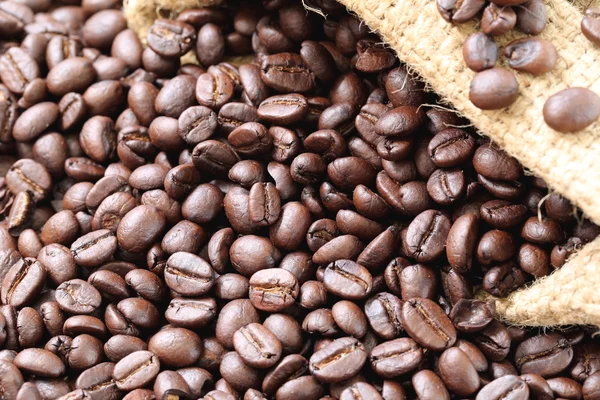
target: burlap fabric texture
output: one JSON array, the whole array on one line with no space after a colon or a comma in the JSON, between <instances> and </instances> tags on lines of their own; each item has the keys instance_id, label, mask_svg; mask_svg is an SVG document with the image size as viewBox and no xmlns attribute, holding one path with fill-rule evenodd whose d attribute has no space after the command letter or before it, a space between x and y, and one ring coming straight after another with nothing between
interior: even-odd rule
<instances>
[{"instance_id":1,"label":"burlap fabric texture","mask_svg":"<svg viewBox=\"0 0 600 400\"><path fill-rule=\"evenodd\" d=\"M559 61L552 72L538 77L523 73L516 73L520 89L520 95L517 101L507 109L495 111L481 111L471 104L468 97L469 85L475 73L466 67L462 58L462 45L467 36L477 30L476 21L454 27L440 18L434 0L338 0L381 35L397 53L399 58L423 78L426 83L446 101L472 122L479 132L486 135L523 164L525 168L544 179L552 189L567 197L596 223L600 225L600 124L596 123L581 132L574 134L560 134L546 126L542 117L542 108L547 97L566 87L583 86L600 93L600 50L587 41L580 31L581 11L588 4L588 0L576 0L575 5L563 0L547 0L549 22L541 36L553 42L559 52ZM600 326L600 237L583 248L558 271L503 299L495 299L499 317L512 325L545 326L580 324ZM499 38L499 46L503 47L507 43L523 35L516 31ZM197 6L215 1L188 0L177 3L176 13L192 2ZM157 2L176 3L167 0L150 0L155 7ZM129 0L129 6L133 1L142 2L149 0ZM173 11L173 5L164 8Z\"/></svg>"}]
</instances>

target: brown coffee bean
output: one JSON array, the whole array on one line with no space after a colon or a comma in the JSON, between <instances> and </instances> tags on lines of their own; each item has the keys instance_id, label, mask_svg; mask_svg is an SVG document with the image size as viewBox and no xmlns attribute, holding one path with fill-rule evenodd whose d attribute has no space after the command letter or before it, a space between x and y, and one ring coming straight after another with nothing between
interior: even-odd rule
<instances>
[{"instance_id":1,"label":"brown coffee bean","mask_svg":"<svg viewBox=\"0 0 600 400\"><path fill-rule=\"evenodd\" d=\"M498 67L494 67L480 72L474 77L471 83L469 97L471 102L477 107L483 110L488 110L501 109L509 106L518 98L518 84L514 75L509 71Z\"/></svg>"},{"instance_id":2,"label":"brown coffee bean","mask_svg":"<svg viewBox=\"0 0 600 400\"><path fill-rule=\"evenodd\" d=\"M456 342L456 331L450 320L438 305L434 302L428 299L415 298L404 302L402 309L402 321L404 328L411 338L424 347L436 351L440 351L450 347Z\"/></svg>"},{"instance_id":3,"label":"brown coffee bean","mask_svg":"<svg viewBox=\"0 0 600 400\"><path fill-rule=\"evenodd\" d=\"M596 120L600 115L600 97L596 94L588 89L579 87L572 87L561 91L549 97L544 105L543 112L545 122L553 129L563 133L576 132L585 128ZM572 110L578 110L575 114Z\"/></svg>"},{"instance_id":4,"label":"brown coffee bean","mask_svg":"<svg viewBox=\"0 0 600 400\"><path fill-rule=\"evenodd\" d=\"M312 375L324 382L340 382L354 375L362 366L365 363L367 356L365 349L362 343L356 339L348 337L344 337L336 340L321 350L313 354L309 361L309 368Z\"/></svg>"},{"instance_id":5,"label":"brown coffee bean","mask_svg":"<svg viewBox=\"0 0 600 400\"><path fill-rule=\"evenodd\" d=\"M511 68L536 75L542 74L550 71L556 63L558 56L557 52L553 44L547 40L536 38L522 39L516 40L508 44L505 48L504 54Z\"/></svg>"}]
</instances>

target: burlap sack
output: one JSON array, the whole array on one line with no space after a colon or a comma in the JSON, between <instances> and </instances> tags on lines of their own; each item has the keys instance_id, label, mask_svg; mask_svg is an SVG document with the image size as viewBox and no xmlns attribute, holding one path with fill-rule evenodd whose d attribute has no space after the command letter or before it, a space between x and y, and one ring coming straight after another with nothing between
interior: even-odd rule
<instances>
[{"instance_id":1,"label":"burlap sack","mask_svg":"<svg viewBox=\"0 0 600 400\"><path fill-rule=\"evenodd\" d=\"M517 73L520 89L519 99L508 109L497 111L482 111L473 106L468 99L469 83L475 74L465 66L462 57L462 45L466 37L476 30L476 21L456 27L445 22L439 15L433 0L339 0L381 35L397 53L400 59L406 63L427 82L430 87L462 114L471 120L478 130L496 142L534 174L545 179L552 189L567 197L596 223L600 225L600 124L596 123L581 132L574 134L561 134L546 127L542 117L542 107L548 96L566 87L579 86L587 87L600 93L600 51L589 43L580 32L581 11L576 8L585 9L590 0L576 0L576 7L565 0L547 0L549 23L541 36L555 43L560 58L553 71L541 77ZM600 238L586 246L557 272L504 299L496 299L496 306L500 317L510 324L536 326L579 324L600 325ZM521 35L514 31L498 40L500 47ZM141 2L146 0L128 0Z\"/></svg>"}]
</instances>

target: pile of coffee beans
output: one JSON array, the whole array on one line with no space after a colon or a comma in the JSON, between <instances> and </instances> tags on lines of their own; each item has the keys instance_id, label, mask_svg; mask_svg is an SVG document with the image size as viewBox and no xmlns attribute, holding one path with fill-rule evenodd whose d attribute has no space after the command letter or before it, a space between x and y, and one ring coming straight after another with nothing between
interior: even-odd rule
<instances>
[{"instance_id":1,"label":"pile of coffee beans","mask_svg":"<svg viewBox=\"0 0 600 400\"><path fill-rule=\"evenodd\" d=\"M43 1L0 2L1 56L0 80L0 399L201 399L211 400L380 399L505 399L600 398L600 346L585 327L548 331L510 327L495 319L493 304L474 299L476 287L500 297L562 266L567 258L600 233L600 228L579 215L567 199L548 191L545 182L526 173L517 160L468 128L468 123L437 102L367 27L332 0L318 3L329 19L306 12L300 1L270 0L188 10L175 20L159 19L150 29L145 50L113 1L87 0L59 7ZM201 65L181 64L180 57L191 50ZM240 66L225 61L232 56L249 56Z\"/></svg>"},{"instance_id":2,"label":"pile of coffee beans","mask_svg":"<svg viewBox=\"0 0 600 400\"><path fill-rule=\"evenodd\" d=\"M484 110L502 109L512 104L518 97L519 90L517 81L513 73L504 68L496 67L499 51L494 37L503 35L515 28L528 35L510 42L504 49L506 64L512 69L534 75L541 75L552 70L559 58L555 47L550 41L536 37L543 31L548 19L544 0L492 0L489 4L484 0L437 0L437 8L444 19L453 24L461 24L472 20L481 14L480 31L469 35L463 45L463 58L468 68L477 72L470 85L470 101L477 107ZM575 87L563 90L548 98L543 109L544 120L549 127L560 132L576 132L590 125L600 117L600 97L588 88ZM600 44L600 8L591 7L587 11L581 25L583 34L595 44Z\"/></svg>"}]
</instances>

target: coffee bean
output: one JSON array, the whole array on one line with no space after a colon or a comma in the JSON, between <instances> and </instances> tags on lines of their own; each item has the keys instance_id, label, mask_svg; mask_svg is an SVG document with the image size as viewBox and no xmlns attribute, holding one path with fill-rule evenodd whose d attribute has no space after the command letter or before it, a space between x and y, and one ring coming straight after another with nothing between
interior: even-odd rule
<instances>
[{"instance_id":1,"label":"coffee bean","mask_svg":"<svg viewBox=\"0 0 600 400\"><path fill-rule=\"evenodd\" d=\"M436 303L428 299L414 298L403 303L402 310L402 323L404 328L411 338L424 347L432 350L439 351L449 348L456 342L456 331L450 320Z\"/></svg>"},{"instance_id":2,"label":"coffee bean","mask_svg":"<svg viewBox=\"0 0 600 400\"><path fill-rule=\"evenodd\" d=\"M553 334L535 336L526 340L519 345L515 354L515 359L517 366L522 373L536 373L544 377L553 376L563 371L570 364L573 357L573 349L562 335L551 333Z\"/></svg>"},{"instance_id":3,"label":"coffee bean","mask_svg":"<svg viewBox=\"0 0 600 400\"><path fill-rule=\"evenodd\" d=\"M186 109L179 117L179 126L178 133L188 144L195 145L209 138L215 131L217 127L217 115L209 108L202 106L197 106Z\"/></svg>"},{"instance_id":4,"label":"coffee bean","mask_svg":"<svg viewBox=\"0 0 600 400\"><path fill-rule=\"evenodd\" d=\"M425 122L425 113L416 107L408 106L401 106L385 112L377 121L374 126L375 131L378 135L385 136L405 136L413 133Z\"/></svg>"},{"instance_id":5,"label":"coffee bean","mask_svg":"<svg viewBox=\"0 0 600 400\"><path fill-rule=\"evenodd\" d=\"M549 218L542 218L541 220L536 217L530 217L523 226L521 233L522 238L530 242L542 244L549 243L556 243L561 242L564 238L564 232L557 222Z\"/></svg>"},{"instance_id":6,"label":"coffee bean","mask_svg":"<svg viewBox=\"0 0 600 400\"><path fill-rule=\"evenodd\" d=\"M65 366L59 357L47 350L35 348L22 350L14 360L14 364L20 369L27 373L33 374L37 376L51 378L56 378L64 374L65 370Z\"/></svg>"},{"instance_id":7,"label":"coffee bean","mask_svg":"<svg viewBox=\"0 0 600 400\"><path fill-rule=\"evenodd\" d=\"M231 132L228 137L228 141L231 145L238 153L251 156L261 155L269 152L272 147L272 139L269 135L269 132L265 126L256 122L249 122L240 125Z\"/></svg>"},{"instance_id":8,"label":"coffee bean","mask_svg":"<svg viewBox=\"0 0 600 400\"><path fill-rule=\"evenodd\" d=\"M205 73L198 78L196 86L196 98L199 104L214 109L220 109L224 104L230 100L233 95L234 89L234 81L225 74L213 75L209 73Z\"/></svg>"},{"instance_id":9,"label":"coffee bean","mask_svg":"<svg viewBox=\"0 0 600 400\"><path fill-rule=\"evenodd\" d=\"M457 330L461 332L475 332L484 328L493 321L495 308L492 304L476 300L461 299L454 305L450 314L450 317Z\"/></svg>"},{"instance_id":10,"label":"coffee bean","mask_svg":"<svg viewBox=\"0 0 600 400\"><path fill-rule=\"evenodd\" d=\"M362 343L356 339L348 337L344 337L336 340L326 347L319 351L313 354L309 361L309 367L311 374L321 381L330 383L342 381L354 375L362 366L366 362L367 355Z\"/></svg>"},{"instance_id":11,"label":"coffee bean","mask_svg":"<svg viewBox=\"0 0 600 400\"><path fill-rule=\"evenodd\" d=\"M258 116L262 119L274 124L290 125L300 121L305 116L308 111L308 106L306 98L300 94L288 94L284 95L273 96L266 99L258 106Z\"/></svg>"},{"instance_id":12,"label":"coffee bean","mask_svg":"<svg viewBox=\"0 0 600 400\"><path fill-rule=\"evenodd\" d=\"M513 263L510 261L493 267L485 274L483 288L491 294L502 297L522 286L525 282L526 278L524 272Z\"/></svg>"},{"instance_id":13,"label":"coffee bean","mask_svg":"<svg viewBox=\"0 0 600 400\"><path fill-rule=\"evenodd\" d=\"M476 398L477 400L490 399L495 399L509 398L517 400L524 400L529 398L530 389L525 382L513 375L509 375L498 378L482 388Z\"/></svg>"},{"instance_id":14,"label":"coffee bean","mask_svg":"<svg viewBox=\"0 0 600 400\"><path fill-rule=\"evenodd\" d=\"M586 36L586 38L592 42L597 45L600 43L600 22L598 19L598 11L597 7L590 7L586 9L584 18L582 19L581 26L582 33Z\"/></svg>"},{"instance_id":15,"label":"coffee bean","mask_svg":"<svg viewBox=\"0 0 600 400\"><path fill-rule=\"evenodd\" d=\"M475 249L478 232L478 220L476 216L472 214L466 214L456 219L449 231L446 243L446 254L451 267L460 272L466 272L470 270L473 260L473 254Z\"/></svg>"},{"instance_id":16,"label":"coffee bean","mask_svg":"<svg viewBox=\"0 0 600 400\"><path fill-rule=\"evenodd\" d=\"M507 45L504 52L505 56L508 60L509 65L514 69L530 73L536 75L548 72L554 67L558 57L557 51L552 43L546 40L537 38L521 39L513 41Z\"/></svg>"},{"instance_id":17,"label":"coffee bean","mask_svg":"<svg viewBox=\"0 0 600 400\"><path fill-rule=\"evenodd\" d=\"M437 0L437 6L438 10L443 18L447 21L457 24L463 23L469 21L476 16L486 3L479 0L471 0L466 2L460 2L453 0Z\"/></svg>"},{"instance_id":18,"label":"coffee bean","mask_svg":"<svg viewBox=\"0 0 600 400\"><path fill-rule=\"evenodd\" d=\"M514 75L509 71L498 67L494 67L480 72L474 77L471 83L469 97L471 102L477 107L483 110L488 110L501 109L509 106L515 101L518 95L518 84Z\"/></svg>"},{"instance_id":19,"label":"coffee bean","mask_svg":"<svg viewBox=\"0 0 600 400\"><path fill-rule=\"evenodd\" d=\"M74 314L91 314L100 306L102 298L99 292L90 284L80 279L75 279L61 283L56 290L56 300L59 304L62 310Z\"/></svg>"},{"instance_id":20,"label":"coffee bean","mask_svg":"<svg viewBox=\"0 0 600 400\"><path fill-rule=\"evenodd\" d=\"M468 355L458 348L454 347L444 351L441 355L438 364L441 379L450 391L460 396L468 396L474 394L480 388L480 380L477 372L473 364Z\"/></svg>"},{"instance_id":21,"label":"coffee bean","mask_svg":"<svg viewBox=\"0 0 600 400\"><path fill-rule=\"evenodd\" d=\"M500 36L513 29L516 24L516 15L514 11L511 7L505 7L494 4L496 3L492 3L484 9L481 22L481 31L486 34L493 36Z\"/></svg>"},{"instance_id":22,"label":"coffee bean","mask_svg":"<svg viewBox=\"0 0 600 400\"><path fill-rule=\"evenodd\" d=\"M544 105L543 112L545 122L553 129L563 133L576 132L585 128L596 120L600 114L600 97L588 89L579 87L572 87L561 91L549 97ZM579 110L574 114L573 110Z\"/></svg>"},{"instance_id":23,"label":"coffee bean","mask_svg":"<svg viewBox=\"0 0 600 400\"><path fill-rule=\"evenodd\" d=\"M434 210L427 210L418 215L408 227L406 241L410 255L420 262L426 262L431 261L439 257L444 250L445 243L450 229L450 223L447 217L441 213Z\"/></svg>"},{"instance_id":24,"label":"coffee bean","mask_svg":"<svg viewBox=\"0 0 600 400\"><path fill-rule=\"evenodd\" d=\"M180 75L167 81L159 92L154 103L156 112L161 115L173 118L179 118L183 111L192 106L196 105L194 86L196 82L193 76L185 75ZM201 102L200 105L206 105Z\"/></svg>"},{"instance_id":25,"label":"coffee bean","mask_svg":"<svg viewBox=\"0 0 600 400\"><path fill-rule=\"evenodd\" d=\"M34 21L34 15L30 7L26 6L25 4L15 3L3 3L0 7L0 31L2 35L7 37L22 34L26 25Z\"/></svg>"},{"instance_id":26,"label":"coffee bean","mask_svg":"<svg viewBox=\"0 0 600 400\"><path fill-rule=\"evenodd\" d=\"M256 308L264 311L275 312L281 311L291 306L298 296L299 287L296 278L289 272L280 268L274 269L269 269L258 271L250 277L250 282L249 297L252 303Z\"/></svg>"},{"instance_id":27,"label":"coffee bean","mask_svg":"<svg viewBox=\"0 0 600 400\"><path fill-rule=\"evenodd\" d=\"M12 47L0 57L0 78L7 88L14 93L21 94L25 91L26 85L41 75L37 64L26 51L18 47Z\"/></svg>"},{"instance_id":28,"label":"coffee bean","mask_svg":"<svg viewBox=\"0 0 600 400\"><path fill-rule=\"evenodd\" d=\"M196 35L193 27L183 22L163 19L157 19L149 29L147 37L148 46L153 49L156 53L164 57L179 57L188 52L196 39Z\"/></svg>"},{"instance_id":29,"label":"coffee bean","mask_svg":"<svg viewBox=\"0 0 600 400\"><path fill-rule=\"evenodd\" d=\"M315 76L299 55L292 53L280 53L267 56L263 59L261 67L261 78L266 85L279 92L297 92L302 93L310 91L315 88Z\"/></svg>"},{"instance_id":30,"label":"coffee bean","mask_svg":"<svg viewBox=\"0 0 600 400\"><path fill-rule=\"evenodd\" d=\"M32 258L23 258L12 265L6 274L2 283L0 296L3 304L7 304L19 308L25 305L32 303L39 294L44 285L47 273L44 267L36 260Z\"/></svg>"},{"instance_id":31,"label":"coffee bean","mask_svg":"<svg viewBox=\"0 0 600 400\"><path fill-rule=\"evenodd\" d=\"M338 260L328 265L323 276L323 282L329 292L342 298L351 300L362 299L368 296L372 289L373 280L371 275L367 269L353 261L349 260Z\"/></svg>"},{"instance_id":32,"label":"coffee bean","mask_svg":"<svg viewBox=\"0 0 600 400\"><path fill-rule=\"evenodd\" d=\"M479 72L494 67L498 58L498 48L493 38L482 32L477 32L468 36L466 40L464 41L462 50L463 52L463 58L467 66L474 71Z\"/></svg>"},{"instance_id":33,"label":"coffee bean","mask_svg":"<svg viewBox=\"0 0 600 400\"><path fill-rule=\"evenodd\" d=\"M20 393L20 388L22 388L24 384L24 380L22 374L17 366L11 362L2 361L0 364L0 382L4 391L4 395L8 397L17 398L17 394Z\"/></svg>"},{"instance_id":34,"label":"coffee bean","mask_svg":"<svg viewBox=\"0 0 600 400\"><path fill-rule=\"evenodd\" d=\"M182 295L191 296L201 296L210 290L214 284L214 274L212 269L208 263L194 254L182 252L177 252L170 256L167 262L165 270L165 282L169 288Z\"/></svg>"},{"instance_id":35,"label":"coffee bean","mask_svg":"<svg viewBox=\"0 0 600 400\"><path fill-rule=\"evenodd\" d=\"M115 365L113 373L113 379L115 379L116 386L121 390L131 390L142 387L151 382L156 376L160 369L160 363L158 359L152 352L143 350L134 352L122 359Z\"/></svg>"},{"instance_id":36,"label":"coffee bean","mask_svg":"<svg viewBox=\"0 0 600 400\"><path fill-rule=\"evenodd\" d=\"M473 339L474 342L485 355L489 359L493 361L501 361L507 356L510 350L511 338L507 328L496 320L494 320L483 329L476 334Z\"/></svg>"},{"instance_id":37,"label":"coffee bean","mask_svg":"<svg viewBox=\"0 0 600 400\"><path fill-rule=\"evenodd\" d=\"M446 400L450 399L450 395L443 382L434 372L426 369L424 369L415 374L411 379L412 385L418 397L425 398L429 397L433 398Z\"/></svg>"}]
</instances>

